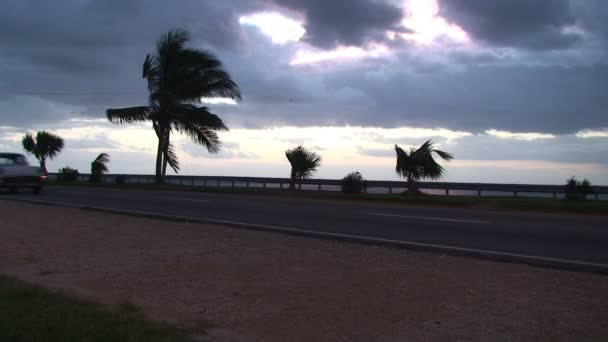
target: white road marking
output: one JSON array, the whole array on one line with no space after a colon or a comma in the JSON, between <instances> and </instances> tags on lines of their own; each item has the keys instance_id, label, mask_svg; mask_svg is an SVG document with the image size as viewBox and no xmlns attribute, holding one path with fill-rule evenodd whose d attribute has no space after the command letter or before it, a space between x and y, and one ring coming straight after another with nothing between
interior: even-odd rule
<instances>
[{"instance_id":1,"label":"white road marking","mask_svg":"<svg viewBox=\"0 0 608 342\"><path fill-rule=\"evenodd\" d=\"M180 198L176 197L168 197L167 200L176 201L182 201L199 202L209 202L212 200L200 199Z\"/></svg>"},{"instance_id":2,"label":"white road marking","mask_svg":"<svg viewBox=\"0 0 608 342\"><path fill-rule=\"evenodd\" d=\"M405 218L420 219L440 221L455 222L471 223L484 224L491 224L491 222L485 221L468 220L456 219L441 218L433 217L415 216L405 215L390 214L380 213L368 213L368 215L380 216Z\"/></svg>"},{"instance_id":3,"label":"white road marking","mask_svg":"<svg viewBox=\"0 0 608 342\"><path fill-rule=\"evenodd\" d=\"M63 202L57 202L11 198L0 196L0 199L6 200L72 207L124 214L143 215L154 217L203 223L212 223L225 224L236 226L259 228L281 232L295 233L320 237L350 239L370 243L382 243L406 247L417 247L463 253L473 255L484 255L488 257L511 258L526 262L540 262L576 266L589 267L600 269L604 272L608 272L608 264L581 261L557 258L545 257L534 255L520 254L487 250L424 243L409 241L388 239L337 233L332 233L309 229L295 228L242 222L207 218L162 214L152 212L131 210L127 210L104 207L89 206Z\"/></svg>"}]
</instances>

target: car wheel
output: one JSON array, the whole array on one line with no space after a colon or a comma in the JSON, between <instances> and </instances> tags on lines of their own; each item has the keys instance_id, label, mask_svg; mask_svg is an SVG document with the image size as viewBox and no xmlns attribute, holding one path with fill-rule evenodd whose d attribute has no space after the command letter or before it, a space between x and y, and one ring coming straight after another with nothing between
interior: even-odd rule
<instances>
[{"instance_id":1,"label":"car wheel","mask_svg":"<svg viewBox=\"0 0 608 342\"><path fill-rule=\"evenodd\" d=\"M41 187L37 186L39 187L34 187L32 188L32 192L35 194L40 194L41 190Z\"/></svg>"}]
</instances>

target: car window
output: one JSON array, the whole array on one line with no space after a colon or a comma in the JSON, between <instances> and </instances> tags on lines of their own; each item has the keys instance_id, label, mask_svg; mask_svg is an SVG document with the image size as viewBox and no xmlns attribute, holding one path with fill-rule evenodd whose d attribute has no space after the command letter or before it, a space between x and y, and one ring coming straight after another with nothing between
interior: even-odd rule
<instances>
[{"instance_id":1,"label":"car window","mask_svg":"<svg viewBox=\"0 0 608 342\"><path fill-rule=\"evenodd\" d=\"M15 164L15 160L11 158L4 157L0 157L0 165L13 165Z\"/></svg>"},{"instance_id":2,"label":"car window","mask_svg":"<svg viewBox=\"0 0 608 342\"><path fill-rule=\"evenodd\" d=\"M17 156L15 159L15 163L21 165L28 165L28 163L27 159L23 156Z\"/></svg>"}]
</instances>

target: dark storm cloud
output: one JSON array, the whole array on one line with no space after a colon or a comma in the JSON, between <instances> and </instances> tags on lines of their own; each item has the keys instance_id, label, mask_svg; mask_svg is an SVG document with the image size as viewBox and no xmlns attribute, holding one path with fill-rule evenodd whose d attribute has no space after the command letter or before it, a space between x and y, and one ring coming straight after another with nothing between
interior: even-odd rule
<instances>
[{"instance_id":1,"label":"dark storm cloud","mask_svg":"<svg viewBox=\"0 0 608 342\"><path fill-rule=\"evenodd\" d=\"M239 49L243 39L238 22L239 12L250 10L253 2L236 0L228 2L189 0L180 1L178 5L159 0L90 1L71 1L23 0L19 1L5 1L0 4L0 39L2 46L0 53L0 102L3 116L11 114L11 118L2 118L2 124L31 124L41 119L62 120L79 114L95 117L103 117L104 108L146 103L146 88L141 76L141 65L146 54L153 51L156 39L167 30L181 27L190 31L192 35L192 44L198 47L229 51ZM48 102L52 105L42 109L41 102ZM79 111L74 112L75 105ZM33 99L34 105L28 102Z\"/></svg>"},{"instance_id":2,"label":"dark storm cloud","mask_svg":"<svg viewBox=\"0 0 608 342\"><path fill-rule=\"evenodd\" d=\"M561 66L477 65L468 65L459 70L439 69L433 72L411 71L400 65L388 67L389 71L384 73L377 70L375 65L357 65L350 68L327 73L322 69L315 72L307 69L293 71L291 84L300 86L283 89L276 83L276 94L283 94L284 98L294 98L294 101L270 102L250 98L241 106L222 109L230 123L245 119L254 120L261 126L297 125L304 126L343 125L385 127L409 126L430 128L442 127L479 133L492 128L517 132L571 133L586 128L608 127L608 117L604 114L608 104L608 64L584 66ZM324 78L316 77L322 73Z\"/></svg>"},{"instance_id":3,"label":"dark storm cloud","mask_svg":"<svg viewBox=\"0 0 608 342\"><path fill-rule=\"evenodd\" d=\"M495 45L527 48L532 49L560 49L570 47L581 41L582 37L576 33L563 31L565 28L576 23L568 0L477 0L440 0L440 15L460 26L476 39Z\"/></svg>"},{"instance_id":4,"label":"dark storm cloud","mask_svg":"<svg viewBox=\"0 0 608 342\"><path fill-rule=\"evenodd\" d=\"M364 45L369 40L375 38L384 39L384 35L387 30L399 31L398 25L403 15L403 9L381 0L312 0L304 1L298 0L270 0L279 5L304 14L306 19L306 31L305 40L318 47L331 49L337 45L358 46Z\"/></svg>"}]
</instances>

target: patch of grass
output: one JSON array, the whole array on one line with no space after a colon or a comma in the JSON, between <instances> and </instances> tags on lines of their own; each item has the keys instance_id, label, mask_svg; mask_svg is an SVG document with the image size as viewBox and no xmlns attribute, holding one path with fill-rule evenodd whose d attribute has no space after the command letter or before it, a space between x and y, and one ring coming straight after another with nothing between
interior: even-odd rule
<instances>
[{"instance_id":1,"label":"patch of grass","mask_svg":"<svg viewBox=\"0 0 608 342\"><path fill-rule=\"evenodd\" d=\"M64 342L89 341L93 342L98 341L189 341L181 332L174 328L153 323L144 319L133 305L120 305L118 309L113 311L106 310L103 306L89 302L70 298L60 293L50 291L8 277L0 276L0 341L60 341Z\"/></svg>"},{"instance_id":2,"label":"patch of grass","mask_svg":"<svg viewBox=\"0 0 608 342\"><path fill-rule=\"evenodd\" d=\"M493 197L428 195L412 196L397 194L346 194L330 191L291 191L279 189L214 187L167 184L122 184L102 183L94 184L81 182L73 183L53 182L48 185L113 188L122 189L162 190L211 193L257 195L326 200L362 201L367 202L425 206L440 206L503 210L511 210L553 213L566 213L600 215L608 215L608 201L568 201L559 199L516 197Z\"/></svg>"}]
</instances>

